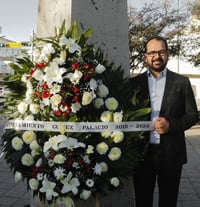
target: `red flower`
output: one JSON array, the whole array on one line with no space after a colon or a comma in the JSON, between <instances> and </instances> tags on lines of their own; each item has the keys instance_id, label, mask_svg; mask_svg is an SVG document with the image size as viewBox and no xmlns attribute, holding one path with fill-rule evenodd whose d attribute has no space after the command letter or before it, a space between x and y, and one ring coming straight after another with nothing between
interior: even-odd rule
<instances>
[{"instance_id":1,"label":"red flower","mask_svg":"<svg viewBox=\"0 0 200 207\"><path fill-rule=\"evenodd\" d=\"M41 63L36 63L35 66L36 67L41 69L47 65L47 63L43 62Z\"/></svg>"},{"instance_id":2,"label":"red flower","mask_svg":"<svg viewBox=\"0 0 200 207\"><path fill-rule=\"evenodd\" d=\"M29 72L32 77L33 73L37 70L35 68L31 68L29 71Z\"/></svg>"},{"instance_id":3,"label":"red flower","mask_svg":"<svg viewBox=\"0 0 200 207\"><path fill-rule=\"evenodd\" d=\"M48 91L42 91L42 98L47 98L51 96L51 93Z\"/></svg>"},{"instance_id":4,"label":"red flower","mask_svg":"<svg viewBox=\"0 0 200 207\"><path fill-rule=\"evenodd\" d=\"M76 62L74 63L72 63L71 67L75 70L79 69L80 67L78 63Z\"/></svg>"}]
</instances>

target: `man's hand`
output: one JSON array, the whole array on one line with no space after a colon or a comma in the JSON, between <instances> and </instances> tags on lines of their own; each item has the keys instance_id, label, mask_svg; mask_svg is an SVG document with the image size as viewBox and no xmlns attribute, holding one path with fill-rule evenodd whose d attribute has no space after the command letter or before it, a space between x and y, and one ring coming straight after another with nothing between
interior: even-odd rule
<instances>
[{"instance_id":1,"label":"man's hand","mask_svg":"<svg viewBox=\"0 0 200 207\"><path fill-rule=\"evenodd\" d=\"M164 133L168 132L169 126L169 122L163 117L159 117L155 120L154 125L154 127L155 131L159 134L166 134Z\"/></svg>"}]
</instances>

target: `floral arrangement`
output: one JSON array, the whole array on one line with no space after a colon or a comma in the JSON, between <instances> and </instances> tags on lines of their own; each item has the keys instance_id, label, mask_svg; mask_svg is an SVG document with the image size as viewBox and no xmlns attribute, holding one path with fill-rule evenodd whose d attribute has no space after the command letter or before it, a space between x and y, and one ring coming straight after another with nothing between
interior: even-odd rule
<instances>
[{"instance_id":1,"label":"floral arrangement","mask_svg":"<svg viewBox=\"0 0 200 207\"><path fill-rule=\"evenodd\" d=\"M6 85L10 91L4 103L2 112L9 119L33 121L76 122L119 122L132 120L136 120L148 113L148 109L144 108L139 110L135 104L135 110L131 112L123 109L123 103L125 101L123 85L125 81L121 68L113 68L113 64L108 64L108 62L100 50L95 50L95 44L86 44L91 35L91 29L87 30L80 35L78 33L77 24L73 23L67 32L65 28L65 21L61 27L55 29L55 36L47 38L36 38L35 44L33 60L26 56L18 58L16 63L11 63L14 73L6 78ZM5 129L3 136L3 143L5 158L12 170L16 181L26 180L28 189L45 201L55 207L58 200L62 200L68 206L73 206L74 199L81 199L86 200L91 196L97 194L105 194L109 190L117 189L122 186L121 177L126 177L132 174L139 159L141 159L144 146L142 132L124 132L119 130L111 131L103 130L100 132L68 132L64 126L60 125L58 131L54 132L45 130L41 131L33 130Z\"/></svg>"}]
</instances>

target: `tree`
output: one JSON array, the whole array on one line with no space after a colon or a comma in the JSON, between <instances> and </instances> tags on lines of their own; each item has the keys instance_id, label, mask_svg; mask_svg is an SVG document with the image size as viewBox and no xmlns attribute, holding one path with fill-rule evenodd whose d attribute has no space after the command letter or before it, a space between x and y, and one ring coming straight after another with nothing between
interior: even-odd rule
<instances>
[{"instance_id":1,"label":"tree","mask_svg":"<svg viewBox=\"0 0 200 207\"><path fill-rule=\"evenodd\" d=\"M181 10L174 8L174 5L172 1L167 0L163 3L156 2L152 3L146 3L140 11L137 11L136 8L129 8L128 14L129 18L129 38L130 60L131 72L143 69L145 64L143 58L144 42L151 36L155 35L159 35L163 36L168 40L169 48L171 56L179 56L181 52L181 47L182 43L180 37L189 22L189 11L187 7L182 7Z\"/></svg>"}]
</instances>

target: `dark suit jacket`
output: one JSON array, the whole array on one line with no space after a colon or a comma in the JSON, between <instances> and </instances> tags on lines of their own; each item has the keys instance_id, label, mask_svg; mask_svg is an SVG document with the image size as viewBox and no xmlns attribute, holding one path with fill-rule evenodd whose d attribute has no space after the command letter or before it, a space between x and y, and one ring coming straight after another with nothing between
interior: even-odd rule
<instances>
[{"instance_id":1,"label":"dark suit jacket","mask_svg":"<svg viewBox=\"0 0 200 207\"><path fill-rule=\"evenodd\" d=\"M160 116L165 118L169 121L170 125L168 132L164 134L160 137L161 156L163 161L174 165L186 163L187 161L186 148L184 131L188 129L192 126L197 123L198 119L198 113L196 104L192 88L188 78L168 70L167 69L166 83L160 112ZM139 101L150 100L150 99L148 87L148 82L147 71L135 77L130 79L132 88L139 88L139 93L138 95ZM149 138L149 133L146 133L147 139ZM150 101L149 102L150 107Z\"/></svg>"}]
</instances>

